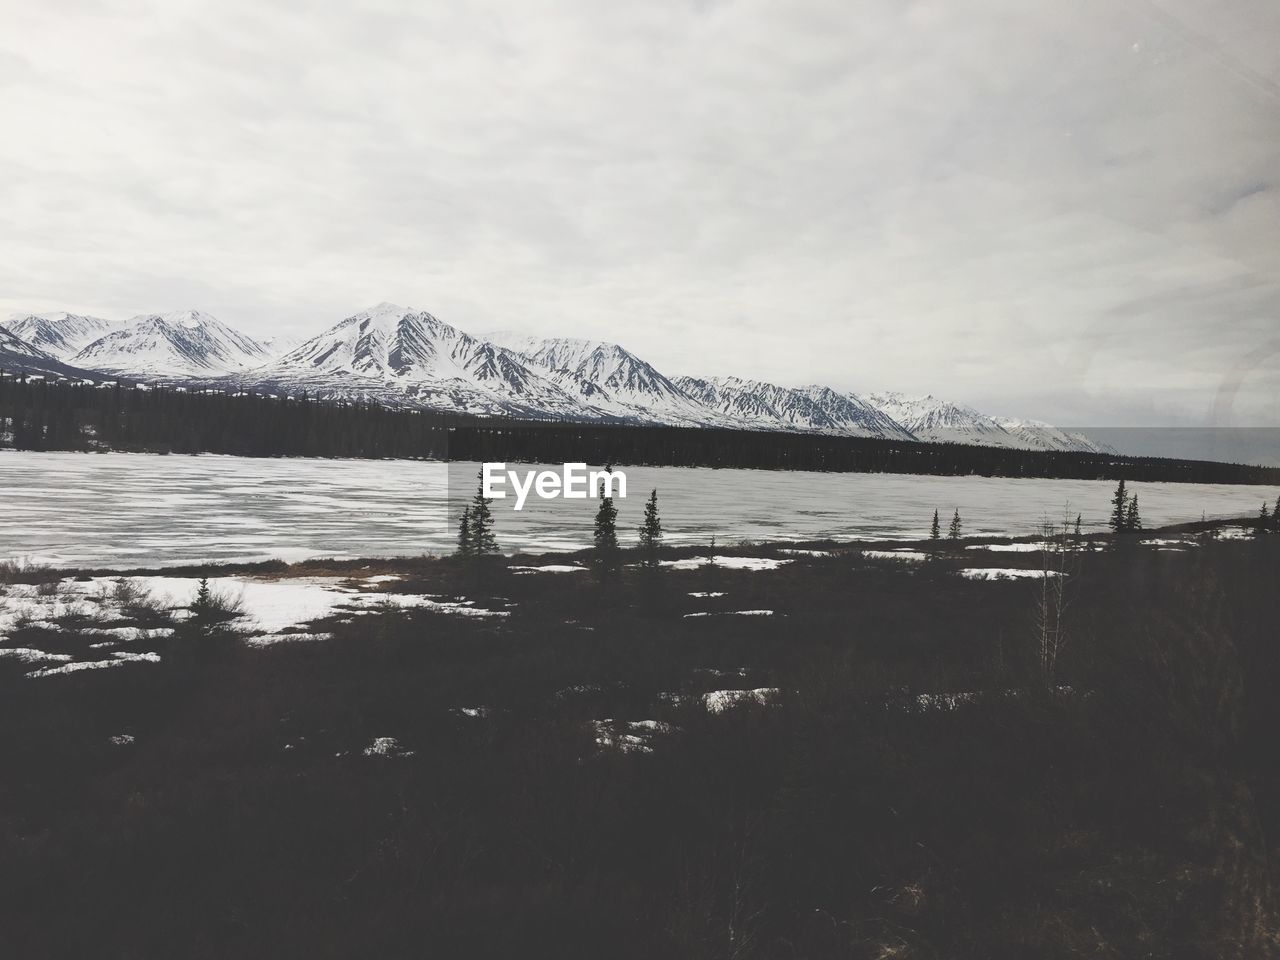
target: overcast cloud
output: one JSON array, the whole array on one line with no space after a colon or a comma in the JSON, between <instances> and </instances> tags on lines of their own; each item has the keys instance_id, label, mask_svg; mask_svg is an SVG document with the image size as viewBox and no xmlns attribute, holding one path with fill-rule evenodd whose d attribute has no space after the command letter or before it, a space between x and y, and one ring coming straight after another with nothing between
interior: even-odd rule
<instances>
[{"instance_id":1,"label":"overcast cloud","mask_svg":"<svg viewBox=\"0 0 1280 960\"><path fill-rule=\"evenodd\" d=\"M0 312L69 309L112 317L197 306L256 336L309 335L378 300L408 304L475 333L497 328L617 340L670 374L739 374L783 383L931 392L987 410L1073 424L1280 424L1280 6L1272 0L1093 0L1047 5L1024 0L585 2L286 4L257 0L0 3Z\"/></svg>"}]
</instances>

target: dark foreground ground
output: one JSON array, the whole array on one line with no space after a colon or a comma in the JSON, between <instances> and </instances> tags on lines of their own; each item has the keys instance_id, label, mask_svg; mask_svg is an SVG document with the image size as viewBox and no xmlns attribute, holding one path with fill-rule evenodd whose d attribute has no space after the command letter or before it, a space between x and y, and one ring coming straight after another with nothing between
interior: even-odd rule
<instances>
[{"instance_id":1,"label":"dark foreground ground","mask_svg":"<svg viewBox=\"0 0 1280 960\"><path fill-rule=\"evenodd\" d=\"M982 552L915 565L856 555L799 556L775 571L628 569L616 583L584 574L480 572L448 560L383 564L403 577L386 589L463 595L511 614L497 619L390 609L329 626L333 639L250 649L230 631L180 626L157 664L31 679L11 663L0 674L0 953L7 957L190 958L262 957L943 958L1276 957L1278 923L1272 877L1280 848L1280 648L1276 644L1280 535L1173 549L1104 542L1073 557L1065 617L1067 644L1051 679L1038 660L1038 581L970 581L955 572ZM708 710L708 691L768 689L718 712ZM990 566L1038 566L1038 554L982 555ZM69 624L44 649L85 642Z\"/></svg>"}]
</instances>

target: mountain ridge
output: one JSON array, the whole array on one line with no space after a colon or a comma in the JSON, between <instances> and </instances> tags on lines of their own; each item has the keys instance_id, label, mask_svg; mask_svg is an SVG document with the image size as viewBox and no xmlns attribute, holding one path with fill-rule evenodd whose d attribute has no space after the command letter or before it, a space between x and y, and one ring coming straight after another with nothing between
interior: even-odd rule
<instances>
[{"instance_id":1,"label":"mountain ridge","mask_svg":"<svg viewBox=\"0 0 1280 960\"><path fill-rule=\"evenodd\" d=\"M504 330L477 337L426 312L383 301L338 321L315 336L281 350L271 341L257 341L199 310L139 315L122 324L71 314L25 315L23 329L66 350L106 325L113 328L80 346L64 360L70 369L210 387L376 402L386 405L551 421L606 422L765 430L916 441L948 442L1027 449L1115 452L1082 436L1036 420L988 416L970 407L933 397L884 392L865 395L820 384L791 387L739 377L669 377L618 343L577 338L541 338ZM17 342L46 355L33 362L60 361L54 353L8 331ZM11 344L0 367L16 367L21 349Z\"/></svg>"},{"instance_id":2,"label":"mountain ridge","mask_svg":"<svg viewBox=\"0 0 1280 960\"><path fill-rule=\"evenodd\" d=\"M0 326L18 338L60 360L64 360L73 355L94 339L118 327L115 323L102 318L59 311L41 314L18 314Z\"/></svg>"},{"instance_id":3,"label":"mountain ridge","mask_svg":"<svg viewBox=\"0 0 1280 960\"><path fill-rule=\"evenodd\" d=\"M209 314L193 309L164 314L144 314L133 317L120 327L87 344L70 358L71 363L102 371L140 376L181 377L224 375L259 365L269 357L268 350L255 340L226 325Z\"/></svg>"}]
</instances>

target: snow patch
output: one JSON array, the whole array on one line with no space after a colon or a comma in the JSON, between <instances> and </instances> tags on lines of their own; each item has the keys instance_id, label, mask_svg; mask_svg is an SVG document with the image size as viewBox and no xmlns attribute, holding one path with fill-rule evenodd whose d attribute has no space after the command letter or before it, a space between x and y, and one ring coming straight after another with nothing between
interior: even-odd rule
<instances>
[{"instance_id":1,"label":"snow patch","mask_svg":"<svg viewBox=\"0 0 1280 960\"><path fill-rule=\"evenodd\" d=\"M0 659L15 659L24 663L51 662L64 662L72 660L71 655L47 653L37 649L20 647L16 648L8 648L0 647Z\"/></svg>"},{"instance_id":2,"label":"snow patch","mask_svg":"<svg viewBox=\"0 0 1280 960\"><path fill-rule=\"evenodd\" d=\"M984 550L992 552L1042 552L1045 545L1038 543L992 543L990 544L975 544L966 546L965 550Z\"/></svg>"},{"instance_id":3,"label":"snow patch","mask_svg":"<svg viewBox=\"0 0 1280 960\"><path fill-rule=\"evenodd\" d=\"M364 756L390 758L405 758L413 756L413 751L404 750L397 740L392 737L376 737L371 744L362 751Z\"/></svg>"},{"instance_id":4,"label":"snow patch","mask_svg":"<svg viewBox=\"0 0 1280 960\"><path fill-rule=\"evenodd\" d=\"M252 647L265 647L282 643L323 641L332 639L333 635L328 633L294 632L283 632L285 633L262 634L245 638L245 644Z\"/></svg>"},{"instance_id":5,"label":"snow patch","mask_svg":"<svg viewBox=\"0 0 1280 960\"><path fill-rule=\"evenodd\" d=\"M44 668L25 674L30 678L40 678L92 670L105 669L121 666L127 663L136 662L159 663L160 659L159 654L149 653L138 654L125 652L117 652L113 654L114 659L101 661L86 661L67 663L61 666Z\"/></svg>"},{"instance_id":6,"label":"snow patch","mask_svg":"<svg viewBox=\"0 0 1280 960\"><path fill-rule=\"evenodd\" d=\"M712 557L698 557L669 561L659 561L659 565L679 570L689 570L712 565L731 570L744 570L759 571L776 569L793 561L786 559L742 557L734 556L717 556Z\"/></svg>"},{"instance_id":7,"label":"snow patch","mask_svg":"<svg viewBox=\"0 0 1280 960\"><path fill-rule=\"evenodd\" d=\"M863 557L878 559L900 560L912 562L920 562L927 559L927 555L919 551L904 549L883 550L865 549L860 552Z\"/></svg>"},{"instance_id":8,"label":"snow patch","mask_svg":"<svg viewBox=\"0 0 1280 960\"><path fill-rule=\"evenodd\" d=\"M747 690L721 690L709 692L703 695L703 701L707 711L714 714L720 714L740 705L749 704L766 705L776 700L780 694L779 688L758 688Z\"/></svg>"},{"instance_id":9,"label":"snow patch","mask_svg":"<svg viewBox=\"0 0 1280 960\"><path fill-rule=\"evenodd\" d=\"M1037 569L993 568L967 568L960 571L961 575L969 579L982 580L1023 579L1040 579L1044 577L1045 571ZM1049 570L1048 576L1062 576L1061 571Z\"/></svg>"},{"instance_id":10,"label":"snow patch","mask_svg":"<svg viewBox=\"0 0 1280 960\"><path fill-rule=\"evenodd\" d=\"M715 616L773 616L775 611L766 609L754 609L750 610L726 611L702 611L683 614L685 618Z\"/></svg>"},{"instance_id":11,"label":"snow patch","mask_svg":"<svg viewBox=\"0 0 1280 960\"><path fill-rule=\"evenodd\" d=\"M674 729L670 724L657 720L623 721L606 719L593 721L592 726L597 746L604 750L613 750L623 753L653 753L652 741L657 737L671 733Z\"/></svg>"}]
</instances>

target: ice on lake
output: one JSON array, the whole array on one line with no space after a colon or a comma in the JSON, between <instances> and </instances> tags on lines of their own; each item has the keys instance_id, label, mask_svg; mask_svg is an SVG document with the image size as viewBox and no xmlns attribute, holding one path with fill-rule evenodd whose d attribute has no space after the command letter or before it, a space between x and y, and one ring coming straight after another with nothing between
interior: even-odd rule
<instances>
[{"instance_id":1,"label":"ice on lake","mask_svg":"<svg viewBox=\"0 0 1280 960\"><path fill-rule=\"evenodd\" d=\"M0 555L69 566L132 568L202 562L394 556L452 552L456 532L449 514L449 477L474 477L480 466L432 462L15 452L0 452ZM1034 536L1044 518L1081 513L1085 531L1104 528L1114 487L1112 482L626 466L629 498L617 500L620 540L634 545L648 491L656 487L667 544L732 544L740 541L921 539L927 536L935 508L945 517L958 508L968 537ZM541 500L531 497L521 512L512 511L513 499L494 502L495 531L504 552L554 552L589 547L596 504L591 500ZM1256 516L1259 503L1276 499L1275 489L1232 485L1134 483L1147 527L1208 517Z\"/></svg>"}]
</instances>

